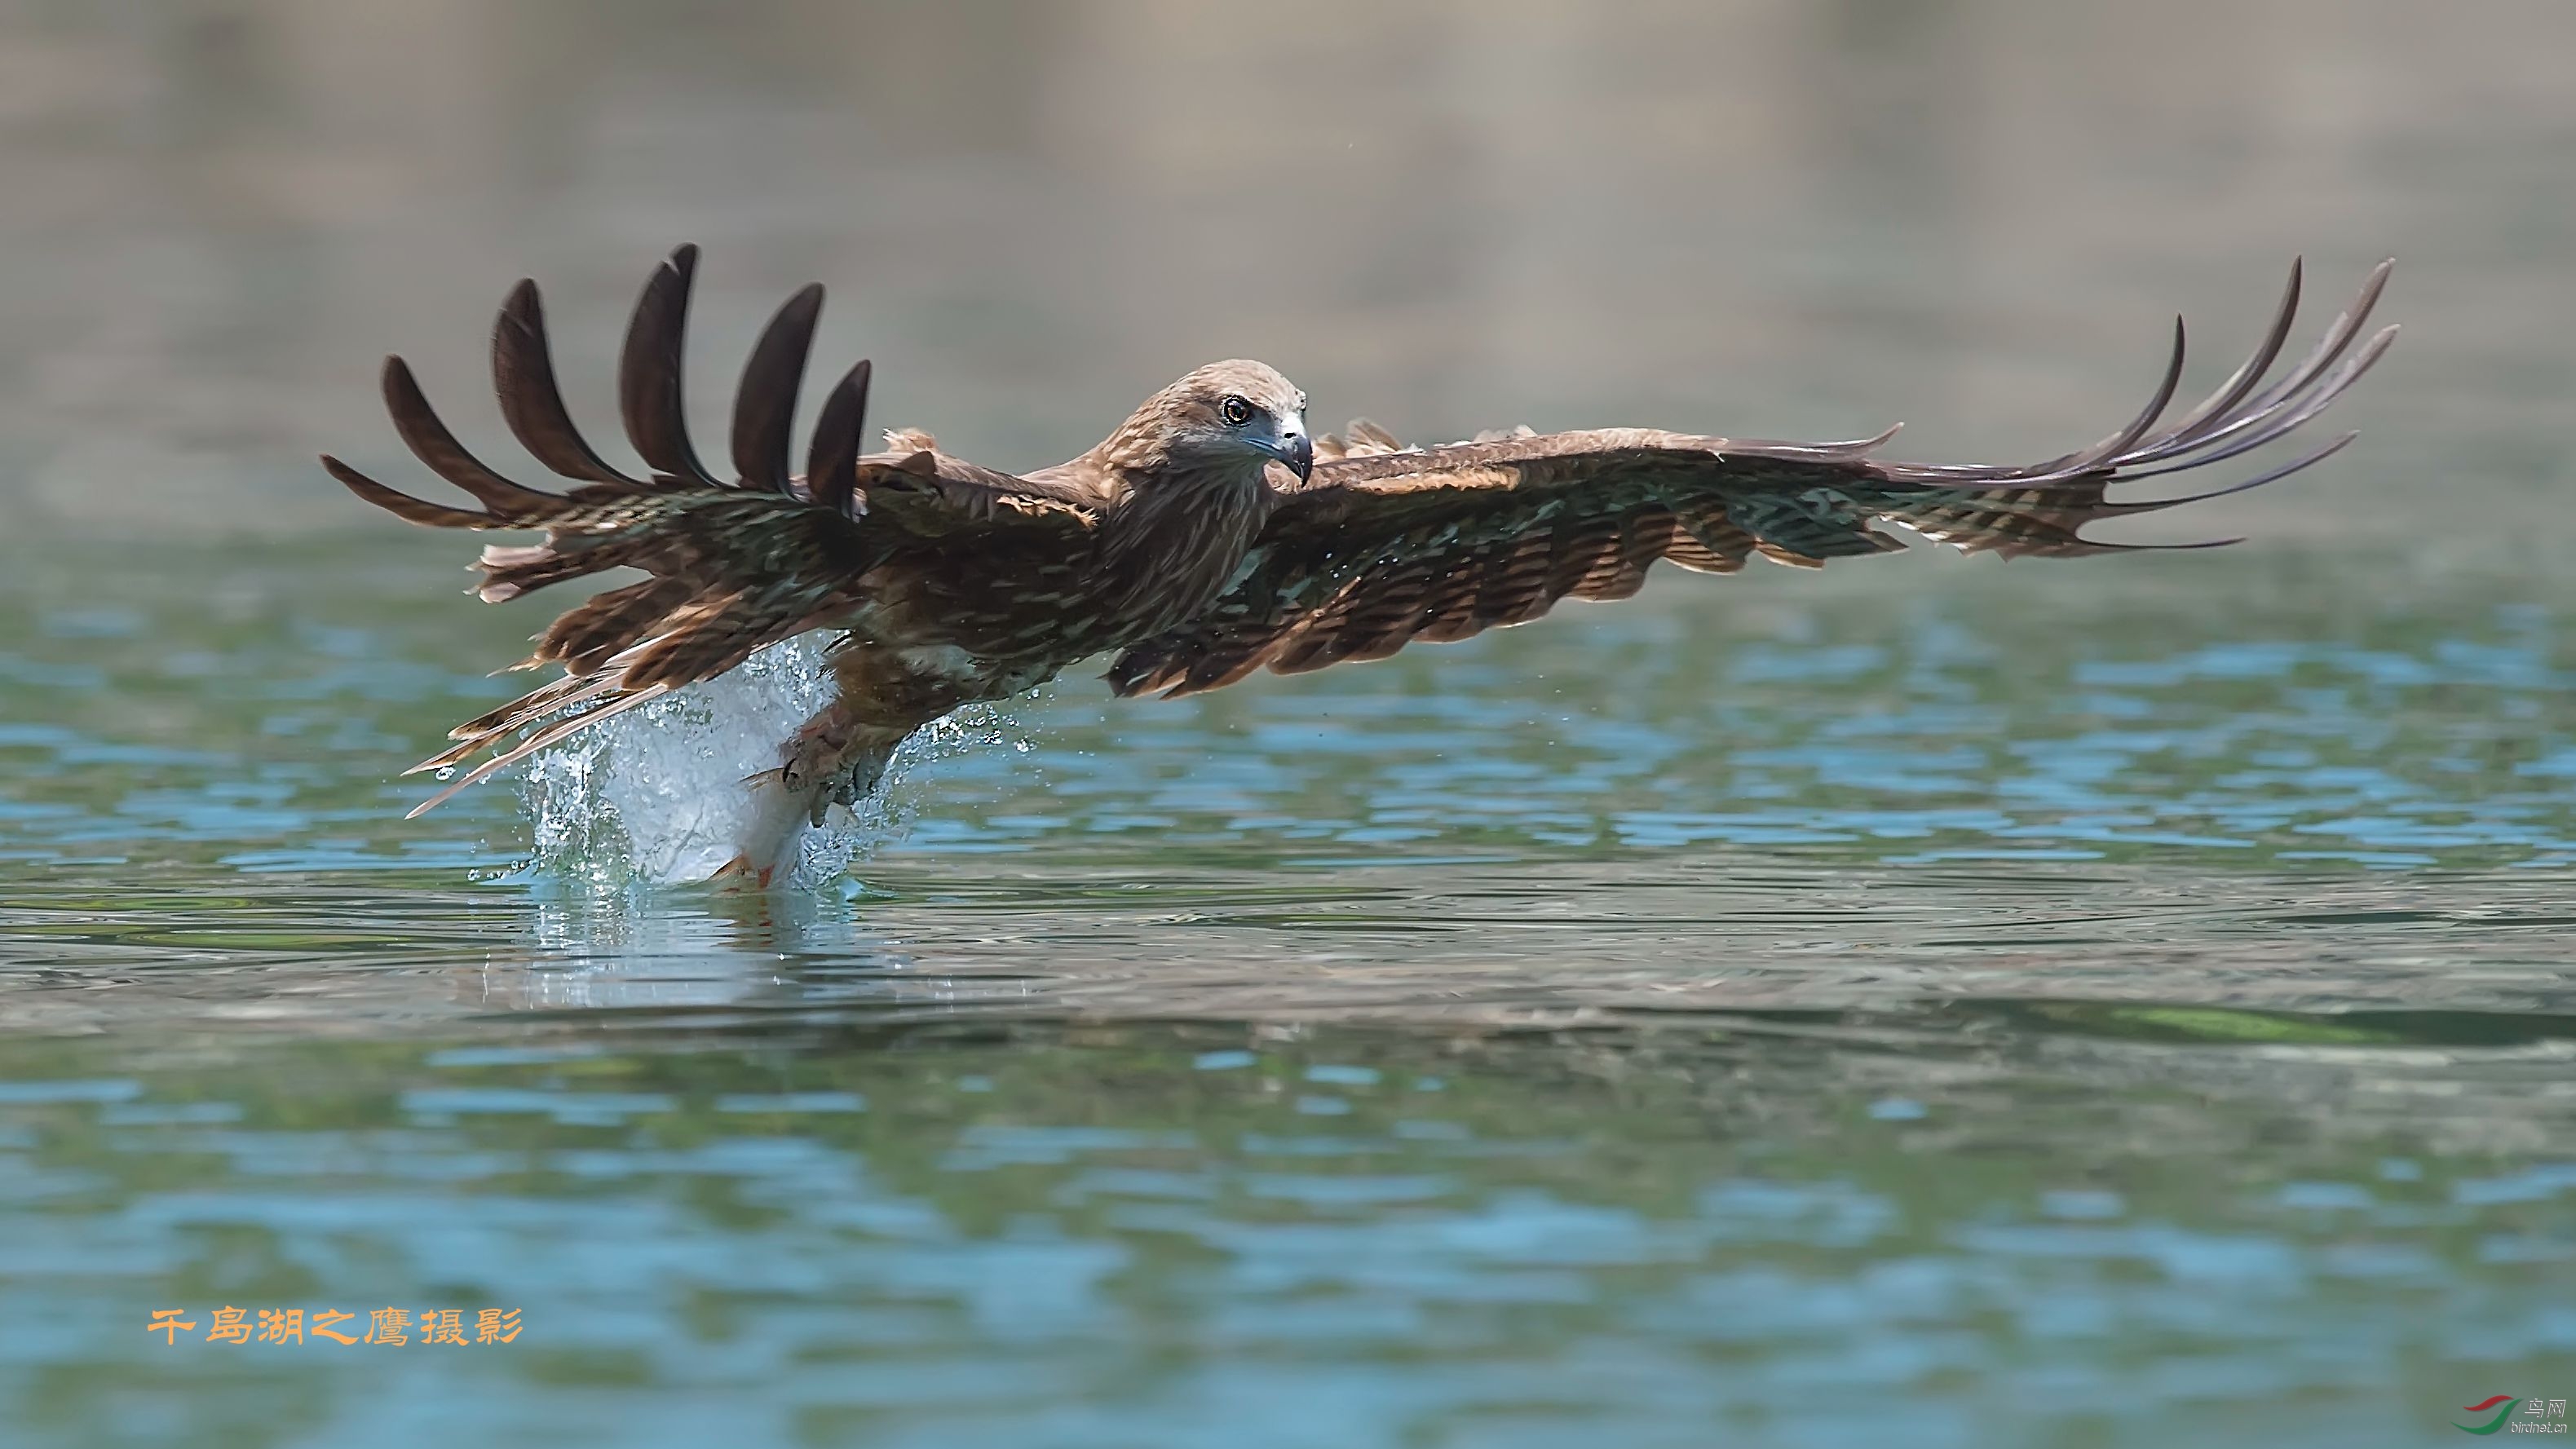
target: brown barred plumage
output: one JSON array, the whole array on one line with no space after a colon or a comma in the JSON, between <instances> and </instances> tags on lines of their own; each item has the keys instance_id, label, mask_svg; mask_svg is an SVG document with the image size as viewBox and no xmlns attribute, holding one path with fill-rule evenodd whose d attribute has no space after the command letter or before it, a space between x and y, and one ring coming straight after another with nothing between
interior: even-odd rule
<instances>
[{"instance_id":1,"label":"brown barred plumage","mask_svg":"<svg viewBox=\"0 0 2576 1449\"><path fill-rule=\"evenodd\" d=\"M1108 675L1119 694L1185 694L1222 686L1264 667L1283 673L1390 655L1411 639L1451 640L1538 617L1562 597L1601 601L1633 595L1658 557L1697 572L1734 573L1754 554L1797 568L1903 548L1886 524L1971 552L2060 557L2193 545L2122 545L2083 538L2084 525L2257 487L2319 462L2352 441L2349 433L2232 487L2182 498L2112 502L2108 485L2223 462L2284 436L2312 418L2379 359L2397 330L2363 331L2391 269L2383 262L2307 358L2275 384L2262 386L2289 335L2301 289L2296 265L2268 332L2250 359L2179 422L2155 432L2182 374L2183 332L2178 320L2168 366L2150 403L2131 423L2089 448L2025 468L1881 463L1872 456L1889 436L1819 446L1752 442L1633 429L1537 435L1524 428L1438 448L1409 448L1370 422L1318 440L1314 474L1275 505L1243 582L1187 626L1123 651ZM1488 583L1474 591L1426 591L1424 580L1472 573Z\"/></svg>"},{"instance_id":2,"label":"brown barred plumage","mask_svg":"<svg viewBox=\"0 0 2576 1449\"><path fill-rule=\"evenodd\" d=\"M2257 487L2318 462L2351 441L2350 433L2234 486L2183 498L2113 502L2108 485L2222 463L2293 432L2376 362L2397 329L2362 335L2391 268L2384 262L2304 361L2267 387L2299 303L2299 268L2255 354L2194 410L2158 431L2182 375L2182 324L2159 388L2134 420L2089 448L2023 468L1878 462L1873 455L1893 432L1855 442L1787 445L1629 428L1539 435L1524 427L1419 449L1366 422L1307 444L1301 392L1258 362L1213 363L1156 394L1096 448L1065 464L1016 477L963 463L916 429L888 432L889 452L859 454L871 364L861 361L825 395L800 473L790 472L791 419L823 292L804 288L771 319L745 367L729 434L733 479L710 474L687 437L679 382L695 248L682 247L654 274L637 304L617 384L623 427L646 471L621 472L581 438L558 392L536 286L520 282L496 320L491 365L505 423L534 459L578 486L556 494L510 482L470 455L436 417L401 359L387 359L383 392L398 433L419 459L482 506L470 510L413 499L326 457L323 464L359 497L424 526L544 530L541 544L485 549L480 596L491 602L619 567L650 574L565 611L520 668L560 662L567 674L450 733L456 744L415 768L443 770L495 750L422 808L614 712L732 669L762 646L814 628L846 631L833 657L840 699L782 747L781 816L807 816L871 786L896 742L960 704L1012 694L1095 652L1118 650L1107 677L1119 694L1185 694L1222 686L1261 668L1293 673L1530 621L1564 598L1600 601L1635 595L1658 559L1698 573L1736 573L1754 554L1799 568L1903 548L1888 524L1970 552L2064 557L2145 548L2084 538L2085 525ZM741 867L766 875L787 835L745 841Z\"/></svg>"}]
</instances>

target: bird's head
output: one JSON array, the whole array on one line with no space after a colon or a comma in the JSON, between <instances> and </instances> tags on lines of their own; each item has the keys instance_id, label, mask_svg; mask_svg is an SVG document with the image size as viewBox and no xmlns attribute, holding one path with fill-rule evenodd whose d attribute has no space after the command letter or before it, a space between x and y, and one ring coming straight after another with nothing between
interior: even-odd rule
<instances>
[{"instance_id":1,"label":"bird's head","mask_svg":"<svg viewBox=\"0 0 2576 1449\"><path fill-rule=\"evenodd\" d=\"M1199 367L1148 399L1103 447L1110 461L1126 467L1155 471L1256 473L1271 460L1285 463L1302 481L1312 470L1313 448L1304 423L1305 395L1276 370L1256 361L1230 360Z\"/></svg>"}]
</instances>

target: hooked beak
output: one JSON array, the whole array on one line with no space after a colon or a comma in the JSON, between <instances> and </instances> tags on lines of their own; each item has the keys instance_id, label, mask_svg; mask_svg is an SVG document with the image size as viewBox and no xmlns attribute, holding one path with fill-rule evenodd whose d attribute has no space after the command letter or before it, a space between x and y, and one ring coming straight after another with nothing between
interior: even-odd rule
<instances>
[{"instance_id":1,"label":"hooked beak","mask_svg":"<svg viewBox=\"0 0 2576 1449\"><path fill-rule=\"evenodd\" d=\"M1313 465L1313 447L1310 437L1302 430L1283 431L1269 449L1271 455L1291 468L1302 483L1310 478Z\"/></svg>"}]
</instances>

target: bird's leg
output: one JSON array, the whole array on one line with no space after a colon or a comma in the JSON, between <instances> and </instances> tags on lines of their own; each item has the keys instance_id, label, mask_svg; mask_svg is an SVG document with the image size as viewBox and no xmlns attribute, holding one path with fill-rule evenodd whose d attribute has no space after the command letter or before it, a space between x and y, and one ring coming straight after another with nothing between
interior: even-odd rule
<instances>
[{"instance_id":1,"label":"bird's leg","mask_svg":"<svg viewBox=\"0 0 2576 1449\"><path fill-rule=\"evenodd\" d=\"M791 857L796 840L807 827L819 827L832 804L853 807L878 785L895 750L908 730L890 730L862 719L841 698L812 717L780 748L781 767L749 777L754 809L739 838L737 855L716 873L719 877L745 877L764 887L771 883L777 868Z\"/></svg>"},{"instance_id":2,"label":"bird's leg","mask_svg":"<svg viewBox=\"0 0 2576 1449\"><path fill-rule=\"evenodd\" d=\"M804 828L820 825L831 804L854 806L878 786L895 751L913 731L972 700L991 696L993 682L979 675L917 668L898 652L858 640L846 640L831 656L837 693L832 703L809 719L781 749L781 768L753 777L755 810L738 854L720 874L753 877L766 886Z\"/></svg>"},{"instance_id":3,"label":"bird's leg","mask_svg":"<svg viewBox=\"0 0 2576 1449\"><path fill-rule=\"evenodd\" d=\"M828 709L807 724L782 750L784 762L779 773L782 787L807 802L807 824L820 827L828 809L835 804L852 809L877 786L907 730L852 724L844 712Z\"/></svg>"}]
</instances>

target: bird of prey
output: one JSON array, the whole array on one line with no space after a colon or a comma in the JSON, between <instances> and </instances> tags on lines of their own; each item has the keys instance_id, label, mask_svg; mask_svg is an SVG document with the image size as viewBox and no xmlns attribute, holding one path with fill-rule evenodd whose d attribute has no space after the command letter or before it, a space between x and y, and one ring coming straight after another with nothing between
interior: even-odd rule
<instances>
[{"instance_id":1,"label":"bird of prey","mask_svg":"<svg viewBox=\"0 0 2576 1449\"><path fill-rule=\"evenodd\" d=\"M397 356L384 365L382 389L397 432L422 462L481 506L453 507L398 492L325 455L322 464L357 496L417 525L544 532L542 543L484 548L479 596L490 603L620 568L646 577L596 594L555 618L520 669L561 664L561 676L450 732L453 746L414 768L462 774L420 809L617 713L733 669L766 644L825 629L836 697L779 747L779 767L750 781L758 801L723 871L766 881L803 826L871 791L904 738L963 705L1009 697L1099 653L1117 695L1186 695L1234 683L1259 669L1295 673L1532 621L1563 599L1613 600L1635 595L1658 559L1698 573L1735 573L1754 555L1798 568L1903 548L1890 527L1972 552L2067 557L2146 548L2085 538L2084 525L2252 488L2311 466L2351 441L2349 433L2231 486L2182 498L2113 500L2108 485L2221 464L2291 433L2322 411L2382 355L2397 329L2363 332L2391 268L2382 262L2301 363L2269 382L2297 312L2299 267L2251 358L2177 421L2164 424L2184 363L2181 319L2162 380L2135 418L2092 445L2030 466L1928 465L1878 460L1887 437L1801 445L1623 427L1536 435L1524 427L1439 446L1408 446L1369 422L1310 439L1305 394L1264 363L1222 360L1187 372L1071 462L1013 475L952 457L921 430L889 430L884 451L860 452L871 363L861 360L823 395L800 473L791 468L791 422L823 292L809 285L781 307L753 348L732 407L729 478L703 463L682 420L683 332L697 253L684 245L654 271L631 318L616 382L623 423L642 470L612 465L578 433L557 388L537 287L524 280L509 294L492 334L494 384L505 423L537 462L576 485L557 493L510 482L459 446Z\"/></svg>"}]
</instances>

